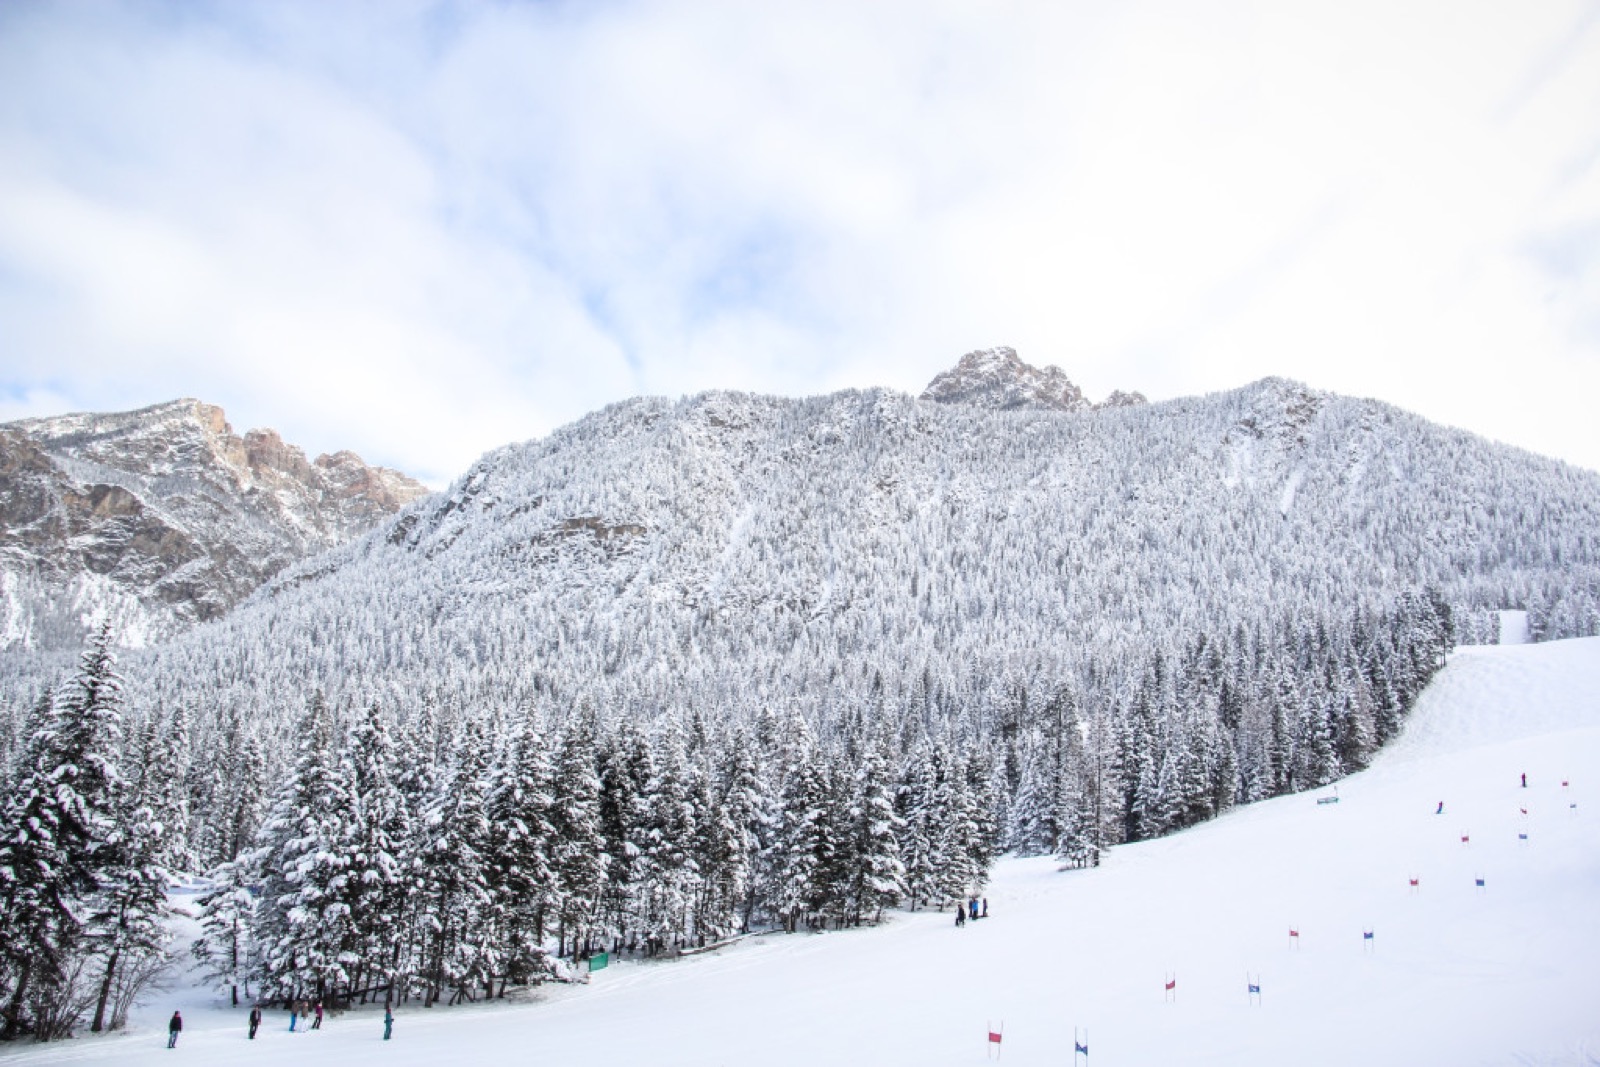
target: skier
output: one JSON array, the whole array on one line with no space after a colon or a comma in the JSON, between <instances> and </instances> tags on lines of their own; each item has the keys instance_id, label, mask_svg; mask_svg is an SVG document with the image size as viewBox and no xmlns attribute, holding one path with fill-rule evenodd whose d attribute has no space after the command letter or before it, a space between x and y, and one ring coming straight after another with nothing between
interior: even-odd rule
<instances>
[{"instance_id":1,"label":"skier","mask_svg":"<svg viewBox=\"0 0 1600 1067\"><path fill-rule=\"evenodd\" d=\"M987 899L985 896L982 901L982 908L981 917L985 918L988 917L988 904Z\"/></svg>"},{"instance_id":2,"label":"skier","mask_svg":"<svg viewBox=\"0 0 1600 1067\"><path fill-rule=\"evenodd\" d=\"M176 1044L183 1025L180 1012L175 1010L169 1022L169 1038L168 1049L174 1048Z\"/></svg>"},{"instance_id":3,"label":"skier","mask_svg":"<svg viewBox=\"0 0 1600 1067\"><path fill-rule=\"evenodd\" d=\"M1441 800L1438 804L1435 814L1442 814L1444 809L1444 802Z\"/></svg>"},{"instance_id":4,"label":"skier","mask_svg":"<svg viewBox=\"0 0 1600 1067\"><path fill-rule=\"evenodd\" d=\"M251 1041L255 1038L258 1028L262 1020L262 1014L259 1006L254 1006L251 1011L249 1018L249 1023L248 1036Z\"/></svg>"},{"instance_id":5,"label":"skier","mask_svg":"<svg viewBox=\"0 0 1600 1067\"><path fill-rule=\"evenodd\" d=\"M1521 775L1521 788L1527 788L1527 776L1524 771Z\"/></svg>"},{"instance_id":6,"label":"skier","mask_svg":"<svg viewBox=\"0 0 1600 1067\"><path fill-rule=\"evenodd\" d=\"M384 1032L383 1039L387 1041L391 1039L392 1029L394 1019L391 1008L386 1004L384 1020Z\"/></svg>"},{"instance_id":7,"label":"skier","mask_svg":"<svg viewBox=\"0 0 1600 1067\"><path fill-rule=\"evenodd\" d=\"M956 906L956 914L955 923L958 928L964 926L966 919L966 909L963 903L958 900Z\"/></svg>"},{"instance_id":8,"label":"skier","mask_svg":"<svg viewBox=\"0 0 1600 1067\"><path fill-rule=\"evenodd\" d=\"M315 1030L320 1029L322 1022L324 1012L322 1002L317 1002L314 1007L314 1019L311 1025L310 1029Z\"/></svg>"}]
</instances>

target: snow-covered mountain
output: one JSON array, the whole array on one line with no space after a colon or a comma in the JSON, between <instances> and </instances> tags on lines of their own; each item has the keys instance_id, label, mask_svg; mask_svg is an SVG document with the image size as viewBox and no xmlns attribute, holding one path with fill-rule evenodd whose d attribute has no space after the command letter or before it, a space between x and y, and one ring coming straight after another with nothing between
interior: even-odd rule
<instances>
[{"instance_id":1,"label":"snow-covered mountain","mask_svg":"<svg viewBox=\"0 0 1600 1067\"><path fill-rule=\"evenodd\" d=\"M0 424L0 647L20 645L45 649L79 644L89 620L109 612L123 641L136 645L168 637L194 623L219 617L284 566L360 534L427 490L398 471L369 466L351 451L309 459L268 428L236 436L218 407L186 399L125 413L70 415Z\"/></svg>"},{"instance_id":2,"label":"snow-covered mountain","mask_svg":"<svg viewBox=\"0 0 1600 1067\"><path fill-rule=\"evenodd\" d=\"M281 717L319 686L332 698L375 694L392 706L586 706L651 716L667 709L733 713L776 704L835 719L879 708L993 724L1072 682L1086 699L1119 699L1159 652L1173 659L1202 638L1258 665L1265 650L1321 641L1431 585L1454 610L1458 635L1472 641L1494 632L1494 608L1526 608L1543 637L1594 633L1600 594L1600 476L1434 425L1377 401L1343 398L1272 378L1229 393L1130 407L1064 413L937 403L879 390L794 399L726 393L620 402L540 439L490 452L444 493L413 504L369 535L287 569L232 614L128 664L169 702L231 705Z\"/></svg>"},{"instance_id":3,"label":"snow-covered mountain","mask_svg":"<svg viewBox=\"0 0 1600 1067\"><path fill-rule=\"evenodd\" d=\"M921 395L921 399L1001 410L1034 409L1074 412L1096 407L1134 406L1148 402L1141 393L1116 390L1099 405L1091 404L1058 366L1036 368L1022 361L1013 348L998 347L970 352L962 357L957 366L936 376Z\"/></svg>"}]
</instances>

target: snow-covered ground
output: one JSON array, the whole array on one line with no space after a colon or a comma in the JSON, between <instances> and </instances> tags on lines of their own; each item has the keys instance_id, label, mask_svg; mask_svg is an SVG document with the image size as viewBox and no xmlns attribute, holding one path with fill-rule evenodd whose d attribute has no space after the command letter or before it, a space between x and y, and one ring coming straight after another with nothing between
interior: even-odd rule
<instances>
[{"instance_id":1,"label":"snow-covered ground","mask_svg":"<svg viewBox=\"0 0 1600 1067\"><path fill-rule=\"evenodd\" d=\"M1600 639L1459 651L1423 698L1405 735L1368 771L1339 783L1337 805L1307 794L1259 804L1170 838L1115 850L1098 871L1060 873L1050 860L1004 860L989 892L991 918L956 930L949 915L909 914L875 930L757 939L681 962L614 965L587 987L543 990L526 1003L398 1012L394 1041L381 1041L381 1008L330 1017L320 1032L288 1034L286 1016L273 1011L256 1042L245 1041L244 1010L226 1010L201 990L179 990L138 1013L131 1034L7 1050L8 1058L37 1062L354 1064L519 1063L546 1065L966 1065L986 1060L988 1026L1003 1027L1004 1064L1071 1064L1074 1028L1087 1031L1093 1064L1600 1064L1600 797ZM180 1005L188 1022L178 1050L165 1050L165 1018ZM1263 989L1258 1004L1246 995L1247 975Z\"/></svg>"}]
</instances>

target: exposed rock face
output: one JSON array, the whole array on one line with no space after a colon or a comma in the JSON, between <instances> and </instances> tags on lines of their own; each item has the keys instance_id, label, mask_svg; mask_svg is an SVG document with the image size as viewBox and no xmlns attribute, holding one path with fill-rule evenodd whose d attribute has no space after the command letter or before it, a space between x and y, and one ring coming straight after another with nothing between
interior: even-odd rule
<instances>
[{"instance_id":1,"label":"exposed rock face","mask_svg":"<svg viewBox=\"0 0 1600 1067\"><path fill-rule=\"evenodd\" d=\"M44 648L75 644L94 617L109 611L126 641L137 645L220 615L289 563L358 535L428 490L399 472L368 466L350 451L311 460L269 429L235 436L220 408L193 400L180 400L128 413L73 415L0 424L0 648L20 644Z\"/></svg>"},{"instance_id":2,"label":"exposed rock face","mask_svg":"<svg viewBox=\"0 0 1600 1067\"><path fill-rule=\"evenodd\" d=\"M1127 392L1120 390L1114 390L1104 401L1094 406L1099 409L1130 407L1143 405L1149 402L1141 392L1135 391Z\"/></svg>"},{"instance_id":3,"label":"exposed rock face","mask_svg":"<svg viewBox=\"0 0 1600 1067\"><path fill-rule=\"evenodd\" d=\"M1038 409L1074 412L1096 407L1122 407L1145 403L1145 398L1139 393L1114 392L1102 405L1092 405L1058 367L1036 368L1022 361L1009 346L971 352L962 357L957 366L936 376L921 395L921 399L997 410Z\"/></svg>"}]
</instances>

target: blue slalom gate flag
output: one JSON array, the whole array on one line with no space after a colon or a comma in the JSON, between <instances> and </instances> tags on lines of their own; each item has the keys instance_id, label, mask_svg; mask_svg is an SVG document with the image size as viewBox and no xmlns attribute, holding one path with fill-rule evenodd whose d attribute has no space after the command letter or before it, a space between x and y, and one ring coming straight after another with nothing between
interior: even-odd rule
<instances>
[{"instance_id":1,"label":"blue slalom gate flag","mask_svg":"<svg viewBox=\"0 0 1600 1067\"><path fill-rule=\"evenodd\" d=\"M1259 995L1261 992L1260 984L1250 983L1247 990L1249 994L1254 994Z\"/></svg>"},{"instance_id":2,"label":"blue slalom gate flag","mask_svg":"<svg viewBox=\"0 0 1600 1067\"><path fill-rule=\"evenodd\" d=\"M1519 832L1518 835L1519 840L1525 841L1528 840L1528 834L1524 832Z\"/></svg>"},{"instance_id":3,"label":"blue slalom gate flag","mask_svg":"<svg viewBox=\"0 0 1600 1067\"><path fill-rule=\"evenodd\" d=\"M1075 1053L1081 1053L1086 1056L1087 1056L1089 1052L1087 1044L1080 1044L1075 1041Z\"/></svg>"},{"instance_id":4,"label":"blue slalom gate flag","mask_svg":"<svg viewBox=\"0 0 1600 1067\"><path fill-rule=\"evenodd\" d=\"M1485 886L1485 880L1482 878L1475 878L1475 886L1481 888Z\"/></svg>"},{"instance_id":5,"label":"blue slalom gate flag","mask_svg":"<svg viewBox=\"0 0 1600 1067\"><path fill-rule=\"evenodd\" d=\"M1374 936L1373 931L1363 931L1363 940L1373 940Z\"/></svg>"}]
</instances>

